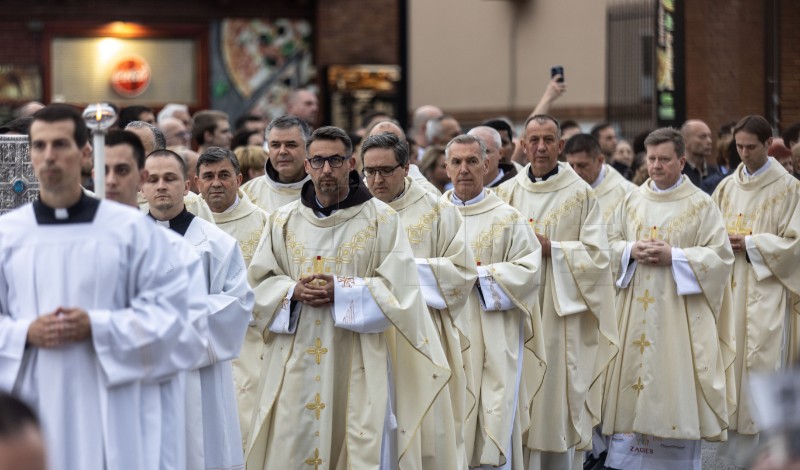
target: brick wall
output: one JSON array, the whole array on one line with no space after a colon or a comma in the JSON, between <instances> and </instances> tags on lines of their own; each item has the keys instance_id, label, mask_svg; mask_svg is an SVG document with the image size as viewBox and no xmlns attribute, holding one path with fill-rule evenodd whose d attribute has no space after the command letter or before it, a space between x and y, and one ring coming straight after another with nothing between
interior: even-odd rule
<instances>
[{"instance_id":1,"label":"brick wall","mask_svg":"<svg viewBox=\"0 0 800 470\"><path fill-rule=\"evenodd\" d=\"M780 44L780 94L781 98L780 107L781 128L785 129L795 123L800 122L800 56L797 51L797 47L800 43L800 3L796 0L781 0L780 5L780 34L779 38Z\"/></svg>"},{"instance_id":2,"label":"brick wall","mask_svg":"<svg viewBox=\"0 0 800 470\"><path fill-rule=\"evenodd\" d=\"M317 5L315 26L317 32L316 51L316 63L321 66L332 64L400 64L400 58L398 54L399 30L398 24L399 0L377 0L366 2L362 0L321 0Z\"/></svg>"},{"instance_id":3,"label":"brick wall","mask_svg":"<svg viewBox=\"0 0 800 470\"><path fill-rule=\"evenodd\" d=\"M685 0L687 118L697 118L706 121L715 135L721 124L741 117L747 114L765 114L764 95L764 27L764 2L760 0L732 0L722 3L715 0ZM793 48L788 48L786 52L790 55Z\"/></svg>"}]
</instances>

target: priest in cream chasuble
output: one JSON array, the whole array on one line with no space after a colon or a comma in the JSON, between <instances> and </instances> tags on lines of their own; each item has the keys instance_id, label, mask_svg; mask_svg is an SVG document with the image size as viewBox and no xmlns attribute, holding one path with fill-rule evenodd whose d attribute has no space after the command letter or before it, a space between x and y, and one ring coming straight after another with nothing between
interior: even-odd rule
<instances>
[{"instance_id":1,"label":"priest in cream chasuble","mask_svg":"<svg viewBox=\"0 0 800 470\"><path fill-rule=\"evenodd\" d=\"M217 227L235 239L240 249L246 270L260 240L269 215L253 204L240 188L242 175L238 160L232 151L218 147L209 147L198 157L195 181L198 189L211 210ZM245 338L238 356L232 360L232 372L235 389L242 443L242 449L246 445L257 389L257 385L262 367L263 338L252 321L246 332Z\"/></svg>"},{"instance_id":2,"label":"priest in cream chasuble","mask_svg":"<svg viewBox=\"0 0 800 470\"><path fill-rule=\"evenodd\" d=\"M725 385L733 382L732 365L735 351L729 283L719 281L730 277L733 256L719 211L709 196L692 184L681 172L685 159L684 141L680 133L670 127L651 132L646 141L648 171L651 178L624 199L615 212L610 238L615 280L619 289L617 300L621 350L608 379L603 415L603 433L614 434L605 465L623 469L671 468L700 468L700 439L725 440L728 426L728 412L735 404L735 389ZM668 440L666 444L683 451L668 454L656 452L632 454L630 446L622 432Z\"/></svg>"},{"instance_id":3,"label":"priest in cream chasuble","mask_svg":"<svg viewBox=\"0 0 800 470\"><path fill-rule=\"evenodd\" d=\"M735 371L738 406L731 414L728 443L719 450L741 466L746 466L747 453L756 450L760 428L752 409L748 383L752 373L767 373L783 369L797 354L797 338L791 334L797 315L791 312L791 296L800 293L800 270L796 267L800 256L800 183L766 152L771 142L772 128L762 116L747 116L736 126L734 137L743 162L730 177L723 180L711 196L721 209L727 233L735 254L733 270L730 280L736 328L736 354Z\"/></svg>"},{"instance_id":4,"label":"priest in cream chasuble","mask_svg":"<svg viewBox=\"0 0 800 470\"><path fill-rule=\"evenodd\" d=\"M304 184L310 180L304 168L305 152L305 145L310 135L309 127L302 119L291 115L283 115L273 120L267 127L266 142L269 157L265 165L265 174L249 181L242 186L243 191L255 205L270 213L284 205L299 199L301 190Z\"/></svg>"},{"instance_id":5,"label":"priest in cream chasuble","mask_svg":"<svg viewBox=\"0 0 800 470\"><path fill-rule=\"evenodd\" d=\"M361 149L364 178L373 196L386 203L399 214L413 252L420 279L422 293L443 345L453 374L445 391L438 396L416 436L416 451L420 453L424 468L467 469L463 427L467 410L473 410L475 403L474 390L468 390L462 355L469 347L463 310L477 275L473 257L466 245L462 228L463 220L458 210L451 204L428 192L407 174L409 163L409 151L405 140L391 133L379 133L366 138Z\"/></svg>"},{"instance_id":6,"label":"priest in cream chasuble","mask_svg":"<svg viewBox=\"0 0 800 470\"><path fill-rule=\"evenodd\" d=\"M557 122L549 116L541 115L528 118L523 145L530 161L516 177L495 190L499 196L522 213L524 218L534 229L543 247L543 261L540 277L539 300L546 345L548 368L541 391L533 400L531 412L531 427L526 444L529 454L529 468L571 468L579 465L583 458L574 451L591 448L592 427L600 422L603 381L608 365L618 352L618 334L613 306L612 280L610 274L607 236L599 205L590 187L567 164L556 161L563 146Z\"/></svg>"},{"instance_id":7,"label":"priest in cream chasuble","mask_svg":"<svg viewBox=\"0 0 800 470\"><path fill-rule=\"evenodd\" d=\"M255 322L266 336L265 357L246 455L247 469L303 468L347 469L351 468L422 469L422 462L407 452L432 402L450 380L450 371L437 331L423 301L412 253L398 215L386 205L371 196L356 172L350 140L340 128L324 127L316 130L309 140L306 167L313 180L305 185L301 199L271 213L269 225L249 266L248 277L256 293Z\"/></svg>"},{"instance_id":8,"label":"priest in cream chasuble","mask_svg":"<svg viewBox=\"0 0 800 470\"><path fill-rule=\"evenodd\" d=\"M547 365L545 355L544 338L538 306L538 274L541 264L541 248L529 226L515 209L504 203L482 185L487 170L486 145L477 137L466 135L454 138L446 148L447 171L455 188L443 194L442 199L455 205L464 217L463 230L466 243L475 256L479 278L469 297L466 310L461 314L468 323L466 330L470 345L465 357L468 390L475 396L475 410L468 410L464 438L470 467L483 469L496 468L520 470L524 468L523 435L529 428L530 403L536 393L540 392Z\"/></svg>"}]
</instances>

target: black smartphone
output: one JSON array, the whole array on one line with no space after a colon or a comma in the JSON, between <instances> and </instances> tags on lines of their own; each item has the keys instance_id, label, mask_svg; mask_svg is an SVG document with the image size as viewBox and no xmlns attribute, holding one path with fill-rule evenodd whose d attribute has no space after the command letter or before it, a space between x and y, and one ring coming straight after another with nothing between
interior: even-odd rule
<instances>
[{"instance_id":1,"label":"black smartphone","mask_svg":"<svg viewBox=\"0 0 800 470\"><path fill-rule=\"evenodd\" d=\"M560 77L557 81L560 83L564 83L564 67L562 66L555 66L551 67L551 78L555 77L556 75L560 75Z\"/></svg>"}]
</instances>

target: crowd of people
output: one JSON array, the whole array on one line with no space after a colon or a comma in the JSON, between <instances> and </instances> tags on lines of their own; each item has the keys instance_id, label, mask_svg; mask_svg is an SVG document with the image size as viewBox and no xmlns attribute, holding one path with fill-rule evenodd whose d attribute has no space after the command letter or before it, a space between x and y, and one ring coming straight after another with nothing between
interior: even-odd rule
<instances>
[{"instance_id":1,"label":"crowd of people","mask_svg":"<svg viewBox=\"0 0 800 470\"><path fill-rule=\"evenodd\" d=\"M286 114L271 120L245 114L233 124L225 113L170 104L156 113L141 105L123 108L105 140L105 169L93 168L87 130L78 109L66 104L28 106L21 117L0 127L0 133L28 134L30 159L41 189L36 200L0 217L0 467L34 469L604 469L700 469L700 441L719 441L719 455L738 467L783 465L773 457L758 461L764 443L747 382L752 374L786 369L798 356L800 300L800 180L800 124L787 128L780 143L763 116L738 118L714 144L710 127L694 118L678 129L658 128L628 143L618 139L614 126L602 122L584 134L577 123L557 120L546 112L565 86L555 78L519 132L505 118L489 119L466 132L455 118L430 105L416 109L407 134L393 117L376 111L365 115L361 130L319 126L316 96L306 89L291 94ZM93 194L92 177L105 172L105 199Z\"/></svg>"}]
</instances>

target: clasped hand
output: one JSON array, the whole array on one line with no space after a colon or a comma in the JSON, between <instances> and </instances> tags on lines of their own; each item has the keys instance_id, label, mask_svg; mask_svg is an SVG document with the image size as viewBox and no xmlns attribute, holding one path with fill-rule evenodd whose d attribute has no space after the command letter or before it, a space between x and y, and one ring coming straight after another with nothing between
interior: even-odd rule
<instances>
[{"instance_id":1,"label":"clasped hand","mask_svg":"<svg viewBox=\"0 0 800 470\"><path fill-rule=\"evenodd\" d=\"M91 323L87 312L83 309L59 307L55 311L42 315L32 322L28 329L27 338L28 344L41 348L54 348L87 340L91 335Z\"/></svg>"},{"instance_id":2,"label":"clasped hand","mask_svg":"<svg viewBox=\"0 0 800 470\"><path fill-rule=\"evenodd\" d=\"M640 263L661 266L668 266L672 264L672 256L671 251L672 247L666 241L654 239L656 240L641 240L634 243L631 252L631 257Z\"/></svg>"},{"instance_id":3,"label":"clasped hand","mask_svg":"<svg viewBox=\"0 0 800 470\"><path fill-rule=\"evenodd\" d=\"M333 302L334 298L334 281L333 276L322 274L315 274L302 278L296 284L291 300L305 303L311 306L322 306Z\"/></svg>"}]
</instances>

